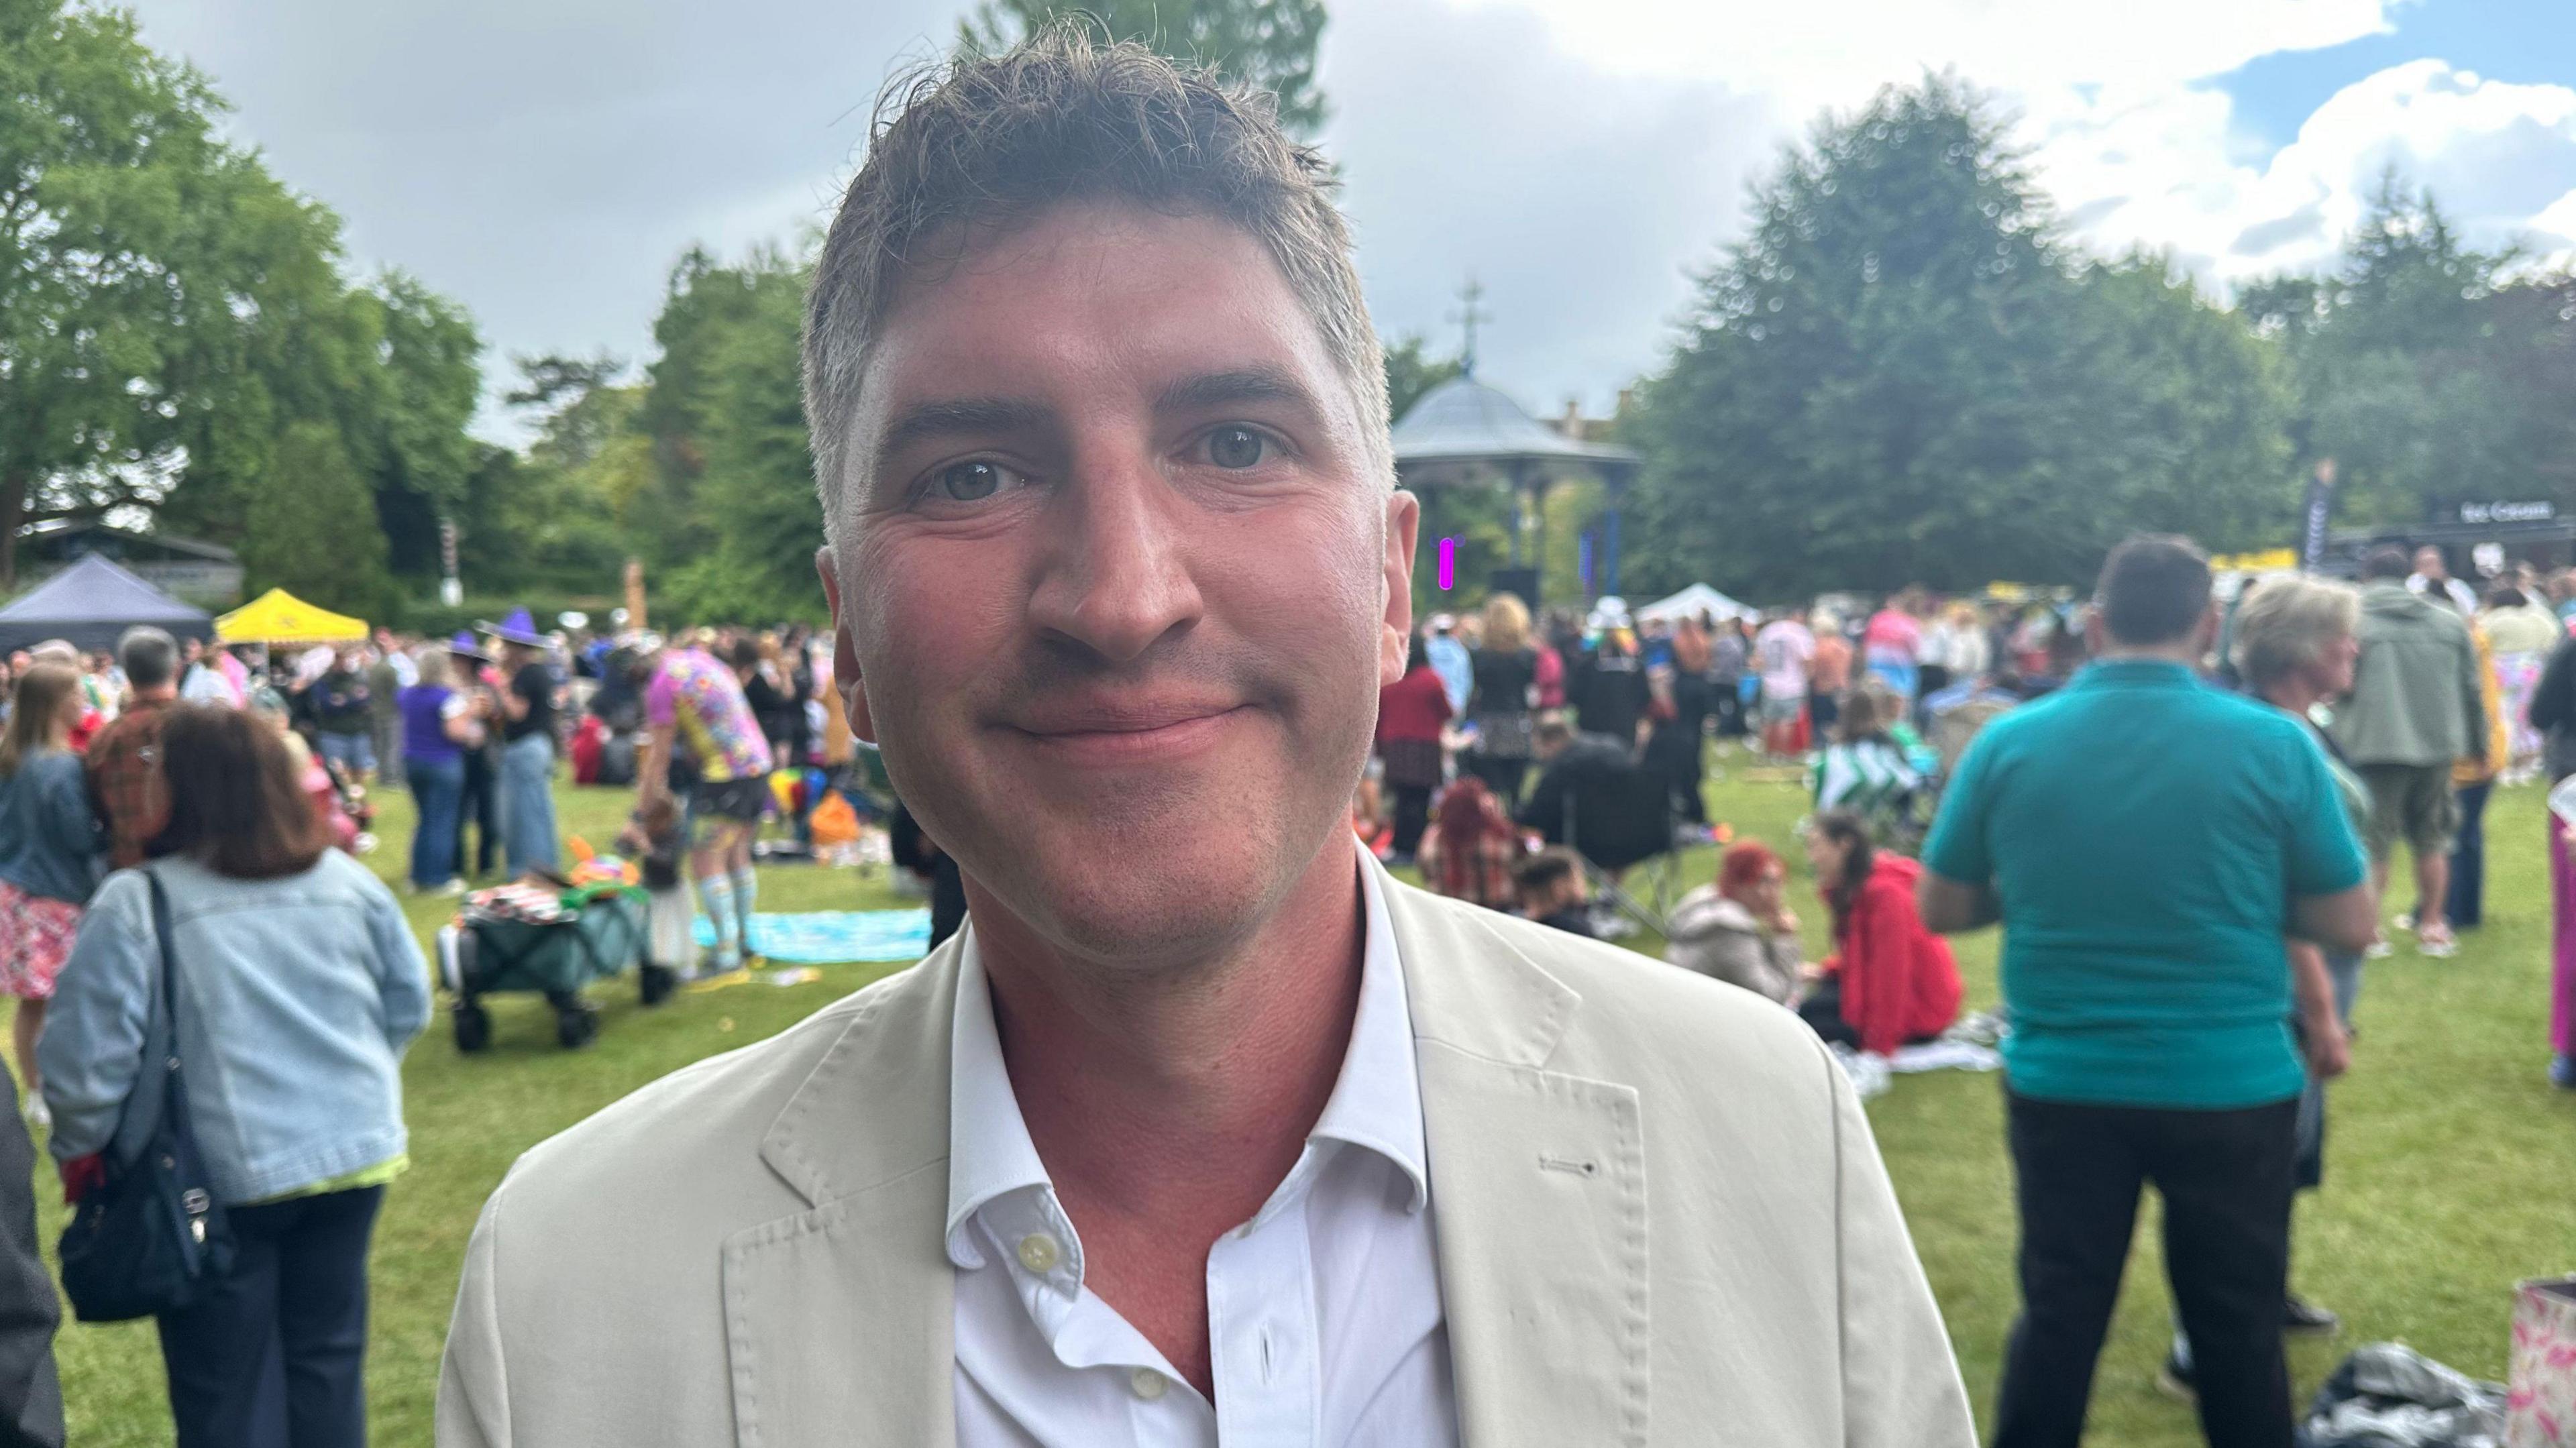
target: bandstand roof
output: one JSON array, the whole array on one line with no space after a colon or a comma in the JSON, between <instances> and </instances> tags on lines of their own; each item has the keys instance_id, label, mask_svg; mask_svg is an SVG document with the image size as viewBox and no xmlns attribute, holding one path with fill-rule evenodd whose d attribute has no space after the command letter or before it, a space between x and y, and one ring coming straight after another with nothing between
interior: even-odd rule
<instances>
[{"instance_id":1,"label":"bandstand roof","mask_svg":"<svg viewBox=\"0 0 2576 1448\"><path fill-rule=\"evenodd\" d=\"M1467 376L1445 382L1425 393L1391 429L1394 457L1400 471L1445 464L1489 464L1507 468L1515 464L1585 463L1618 476L1636 467L1640 456L1628 447L1575 440L1538 421L1503 392Z\"/></svg>"}]
</instances>

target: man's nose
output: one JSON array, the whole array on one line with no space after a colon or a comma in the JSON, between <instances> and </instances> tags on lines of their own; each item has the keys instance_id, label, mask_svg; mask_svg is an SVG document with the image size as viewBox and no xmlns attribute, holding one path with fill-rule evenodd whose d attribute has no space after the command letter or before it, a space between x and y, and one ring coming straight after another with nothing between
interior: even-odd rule
<instances>
[{"instance_id":1,"label":"man's nose","mask_svg":"<svg viewBox=\"0 0 2576 1448\"><path fill-rule=\"evenodd\" d=\"M1197 510L1168 481L1150 448L1123 443L1083 449L1075 455L1070 486L1060 491L1047 524L1050 542L1031 604L1032 621L1045 630L1076 643L1113 665L1131 661L1167 635L1188 630L1204 609L1191 569L1195 556L1191 531Z\"/></svg>"}]
</instances>

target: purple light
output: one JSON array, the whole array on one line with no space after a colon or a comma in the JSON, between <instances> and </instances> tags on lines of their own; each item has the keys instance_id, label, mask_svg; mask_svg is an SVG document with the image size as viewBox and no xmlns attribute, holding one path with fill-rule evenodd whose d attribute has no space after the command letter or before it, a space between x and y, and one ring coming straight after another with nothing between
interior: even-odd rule
<instances>
[{"instance_id":1,"label":"purple light","mask_svg":"<svg viewBox=\"0 0 2576 1448\"><path fill-rule=\"evenodd\" d=\"M1455 538L1445 537L1439 540L1438 549L1437 583L1442 592L1449 591L1454 586L1454 561L1456 542Z\"/></svg>"}]
</instances>

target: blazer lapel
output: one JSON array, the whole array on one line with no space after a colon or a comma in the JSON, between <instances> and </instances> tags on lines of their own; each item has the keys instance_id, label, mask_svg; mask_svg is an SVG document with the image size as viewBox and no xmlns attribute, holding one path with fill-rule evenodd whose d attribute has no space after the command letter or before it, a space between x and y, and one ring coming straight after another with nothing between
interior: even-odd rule
<instances>
[{"instance_id":1,"label":"blazer lapel","mask_svg":"<svg viewBox=\"0 0 2576 1448\"><path fill-rule=\"evenodd\" d=\"M735 1233L723 1246L722 1275L738 1448L817 1448L872 1444L954 1448L954 1278L943 1244L947 1189L949 1059L958 945L952 939L857 1014L782 1111L761 1144L763 1160L813 1205L808 1210Z\"/></svg>"},{"instance_id":2,"label":"blazer lapel","mask_svg":"<svg viewBox=\"0 0 2576 1448\"><path fill-rule=\"evenodd\" d=\"M1391 879L1386 887L1413 1014L1444 1305L1463 1442L1471 1447L1511 1443L1645 1444L1648 1431L1649 1343L1647 1183L1638 1096L1632 1087L1545 1069L1580 999L1497 933Z\"/></svg>"}]
</instances>

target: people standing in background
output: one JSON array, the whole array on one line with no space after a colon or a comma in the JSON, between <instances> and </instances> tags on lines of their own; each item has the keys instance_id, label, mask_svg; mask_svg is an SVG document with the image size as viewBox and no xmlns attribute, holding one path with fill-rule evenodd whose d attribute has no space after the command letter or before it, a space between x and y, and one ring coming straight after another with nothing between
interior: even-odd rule
<instances>
[{"instance_id":1,"label":"people standing in background","mask_svg":"<svg viewBox=\"0 0 2576 1448\"><path fill-rule=\"evenodd\" d=\"M1717 623L1710 630L1710 682L1714 692L1715 732L1720 739L1741 738L1746 732L1744 687L1751 650L1739 620L1730 619Z\"/></svg>"},{"instance_id":2,"label":"people standing in background","mask_svg":"<svg viewBox=\"0 0 2576 1448\"><path fill-rule=\"evenodd\" d=\"M2456 760L2451 776L2457 822L2448 868L2449 876L2444 915L2454 931L2479 928L2483 918L2484 850L2484 813L2497 780L2510 756L2510 740L2498 669L2483 618L2469 623L2476 656L2486 738L2482 752Z\"/></svg>"},{"instance_id":3,"label":"people standing in background","mask_svg":"<svg viewBox=\"0 0 2576 1448\"><path fill-rule=\"evenodd\" d=\"M150 626L137 626L120 637L118 651L128 683L128 696L121 716L93 739L85 761L93 810L105 829L109 868L127 868L141 863L167 820L167 791L158 759L163 714L178 698L176 683L180 660L179 644L166 632Z\"/></svg>"},{"instance_id":4,"label":"people standing in background","mask_svg":"<svg viewBox=\"0 0 2576 1448\"><path fill-rule=\"evenodd\" d=\"M37 1126L47 1125L36 1049L59 973L70 956L85 906L99 881L100 843L89 804L82 758L70 749L69 734L86 707L77 666L48 659L32 663L17 683L10 720L0 734L0 991L15 998L14 1047L26 1104Z\"/></svg>"},{"instance_id":5,"label":"people standing in background","mask_svg":"<svg viewBox=\"0 0 2576 1448\"><path fill-rule=\"evenodd\" d=\"M1640 760L1647 769L1666 780L1675 802L1676 820L1691 827L1706 827L1708 817L1703 792L1707 723L1717 708L1717 694L1710 678L1712 645L1695 621L1685 620L1676 625L1671 638L1671 665L1649 673L1653 699L1651 730Z\"/></svg>"},{"instance_id":6,"label":"people standing in background","mask_svg":"<svg viewBox=\"0 0 2576 1448\"><path fill-rule=\"evenodd\" d=\"M1753 651L1760 682L1761 740L1764 753L1776 758L1796 755L1804 750L1799 725L1807 710L1811 667L1818 646L1816 637L1793 612L1776 613L1755 636Z\"/></svg>"},{"instance_id":7,"label":"people standing in background","mask_svg":"<svg viewBox=\"0 0 2576 1448\"><path fill-rule=\"evenodd\" d=\"M2558 616L2519 585L2500 584L2489 592L2486 612L2480 616L2492 648L2509 748L2502 760L2502 781L2509 784L2528 782L2540 769L2542 739L2527 717L2532 694L2548 657L2568 632Z\"/></svg>"},{"instance_id":8,"label":"people standing in background","mask_svg":"<svg viewBox=\"0 0 2576 1448\"><path fill-rule=\"evenodd\" d=\"M1685 894L1669 915L1665 959L1672 964L1745 988L1785 1006L1792 1002L1801 983L1802 960L1798 918L1785 901L1786 866L1775 852L1757 841L1734 844L1723 857L1718 878Z\"/></svg>"},{"instance_id":9,"label":"people standing in background","mask_svg":"<svg viewBox=\"0 0 2576 1448\"><path fill-rule=\"evenodd\" d=\"M1531 641L1536 658L1530 702L1534 711L1544 711L1563 707L1566 694L1567 661L1554 642L1554 628L1542 627L1533 633Z\"/></svg>"},{"instance_id":10,"label":"people standing in background","mask_svg":"<svg viewBox=\"0 0 2576 1448\"><path fill-rule=\"evenodd\" d=\"M1955 684L1968 683L1987 676L1993 663L1988 630L1973 604L1955 600L1942 609L1926 632L1924 659L1920 674L1921 690L1919 698L1926 700Z\"/></svg>"},{"instance_id":11,"label":"people standing in background","mask_svg":"<svg viewBox=\"0 0 2576 1448\"><path fill-rule=\"evenodd\" d=\"M1489 599L1482 613L1482 644L1470 653L1472 685L1466 713L1477 737L1462 763L1485 782L1507 812L1517 804L1529 765L1532 722L1530 699L1538 660L1529 635L1529 614L1519 597L1502 592Z\"/></svg>"},{"instance_id":12,"label":"people standing in background","mask_svg":"<svg viewBox=\"0 0 2576 1448\"><path fill-rule=\"evenodd\" d=\"M492 669L493 659L476 644L471 634L460 630L450 640L451 688L466 701L471 716L484 727L476 741L462 746L455 874L475 881L494 875L502 860L504 831L500 786L500 735L498 723L502 716L499 682ZM470 848L466 837L469 828L474 836Z\"/></svg>"},{"instance_id":13,"label":"people standing in background","mask_svg":"<svg viewBox=\"0 0 2576 1448\"><path fill-rule=\"evenodd\" d=\"M1545 631L1549 648L1562 662L1562 678L1553 693L1553 703L1542 702L1538 707L1547 710L1569 708L1569 701L1579 696L1589 676L1590 652L1585 642L1581 617L1571 608L1557 607L1546 611ZM1542 700L1551 696L1542 686Z\"/></svg>"},{"instance_id":14,"label":"people standing in background","mask_svg":"<svg viewBox=\"0 0 2576 1448\"><path fill-rule=\"evenodd\" d=\"M1418 633L1410 639L1405 673L1396 683L1382 687L1374 742L1393 812L1390 866L1400 867L1413 863L1428 821L1432 796L1444 780L1443 730L1453 716L1443 684L1429 665L1422 637Z\"/></svg>"},{"instance_id":15,"label":"people standing in background","mask_svg":"<svg viewBox=\"0 0 2576 1448\"><path fill-rule=\"evenodd\" d=\"M1919 671L1922 660L1923 628L1919 616L1924 606L1919 592L1910 587L1888 598L1882 608L1869 619L1863 630L1862 644L1866 668L1884 681L1908 710L1921 693Z\"/></svg>"},{"instance_id":16,"label":"people standing in background","mask_svg":"<svg viewBox=\"0 0 2576 1448\"><path fill-rule=\"evenodd\" d=\"M2385 894L2392 846L2403 837L2414 859L2419 914L2414 924L2420 952L2438 959L2457 953L2447 918L2450 852L2459 819L2451 775L2457 760L2485 755L2488 732L2477 652L2466 621L2445 602L2434 602L2405 588L2407 557L2396 548L2380 548L2364 559L2360 657L2350 698L2337 710L2333 736L2372 790L2373 808L2369 842L2376 891Z\"/></svg>"},{"instance_id":17,"label":"people standing in background","mask_svg":"<svg viewBox=\"0 0 2576 1448\"><path fill-rule=\"evenodd\" d=\"M166 858L112 876L101 889L40 1050L57 1125L50 1147L73 1198L98 1188L129 1096L162 1091L164 1072L144 1069L147 1030L168 968L175 998L174 1055L185 1062L186 1103L206 1181L227 1215L235 1252L230 1273L201 1283L188 1305L160 1314L157 1325L180 1444L353 1445L364 1443L369 1243L387 1187L409 1167L399 1059L429 1020L428 967L399 905L374 873L326 843L277 734L239 711L178 706L162 734L171 801Z\"/></svg>"},{"instance_id":18,"label":"people standing in background","mask_svg":"<svg viewBox=\"0 0 2576 1448\"><path fill-rule=\"evenodd\" d=\"M1453 713L1464 714L1473 685L1472 663L1468 649L1455 635L1456 621L1453 615L1442 612L1433 614L1428 621L1425 647L1430 666L1441 679L1449 696Z\"/></svg>"},{"instance_id":19,"label":"people standing in background","mask_svg":"<svg viewBox=\"0 0 2576 1448\"><path fill-rule=\"evenodd\" d=\"M2341 757L2331 737L2315 725L2310 709L2348 693L2358 653L2359 594L2351 586L2301 575L2279 575L2254 585L2238 610L2229 651L2247 693L2290 716L2324 753L2338 800L2357 838L2367 833L2370 806L2368 787ZM2285 942L2295 990L2302 981L2311 993L2322 979L2332 998L2335 1018L2349 1040L2364 962L2360 952L2325 950L2312 942L2292 937ZM2313 1192L2321 1187L2326 1129L2326 1072L2311 1069L2299 1101L2295 1133L2294 1189ZM2291 1291L2285 1298L2285 1327L2292 1332L2330 1334L2340 1325L2336 1314ZM2161 1378L2191 1391L2197 1368L2186 1335L2179 1331Z\"/></svg>"},{"instance_id":20,"label":"people standing in background","mask_svg":"<svg viewBox=\"0 0 2576 1448\"><path fill-rule=\"evenodd\" d=\"M373 659L366 667L372 752L377 763L378 777L387 784L402 785L402 746L400 692L418 679L396 637L389 630L377 629Z\"/></svg>"},{"instance_id":21,"label":"people standing in background","mask_svg":"<svg viewBox=\"0 0 2576 1448\"><path fill-rule=\"evenodd\" d=\"M2443 604L2465 620L2477 613L2477 594L2468 584L2449 575L2446 556L2438 546L2425 545L2417 549L2413 557L2413 571L2405 577L2404 586L2411 594Z\"/></svg>"},{"instance_id":22,"label":"people standing in background","mask_svg":"<svg viewBox=\"0 0 2576 1448\"><path fill-rule=\"evenodd\" d=\"M702 908L715 928L716 946L708 968L718 976L740 968L752 957L752 921L756 912L757 878L752 865L751 842L770 798L766 780L772 757L734 671L701 648L666 646L655 634L639 633L623 637L610 662L642 687L649 742L639 769L639 809L670 790L670 767L675 755L685 755L695 770L686 810L691 832L690 867Z\"/></svg>"},{"instance_id":23,"label":"people standing in background","mask_svg":"<svg viewBox=\"0 0 2576 1448\"><path fill-rule=\"evenodd\" d=\"M345 770L354 782L365 783L373 777L377 764L373 735L374 712L372 691L358 646L348 645L333 651L329 665L314 682L306 695L315 734L314 744L323 759Z\"/></svg>"},{"instance_id":24,"label":"people standing in background","mask_svg":"<svg viewBox=\"0 0 2576 1448\"><path fill-rule=\"evenodd\" d=\"M2554 807L2545 810L2549 847L2552 918L2551 932L2550 1081L2563 1089L2576 1090L2576 828ZM2544 734L2543 768L2552 793L2576 772L2576 636L2562 640L2552 652L2532 698L2528 720Z\"/></svg>"},{"instance_id":25,"label":"people standing in background","mask_svg":"<svg viewBox=\"0 0 2576 1448\"><path fill-rule=\"evenodd\" d=\"M1596 611L1591 623L1601 631L1579 690L1568 693L1584 730L1617 739L1633 753L1643 746L1643 726L1650 699L1647 676L1624 608L1604 608Z\"/></svg>"},{"instance_id":26,"label":"people standing in background","mask_svg":"<svg viewBox=\"0 0 2576 1448\"><path fill-rule=\"evenodd\" d=\"M424 645L415 658L417 682L399 694L403 742L402 775L414 796L416 819L409 874L410 887L417 893L462 894L464 887L457 874L461 850L461 814L467 750L481 748L487 727L471 696L455 687L456 664L447 645Z\"/></svg>"},{"instance_id":27,"label":"people standing in background","mask_svg":"<svg viewBox=\"0 0 2576 1448\"><path fill-rule=\"evenodd\" d=\"M1952 776L1924 853L1918 901L1927 927L1948 933L2004 924L2000 982L2013 1028L2003 1041L2008 1142L2015 1169L2022 1313L2009 1338L1993 1424L1992 1448L2062 1447L2080 1441L2099 1357L2130 1252L2143 1185L2153 1181L2162 1199L2174 1296L2197 1356L2198 1415L2211 1444L2289 1448L2294 1434L2283 1334L2298 1102L2310 1068L2329 1076L2342 1069L2344 1035L2321 979L2293 979L2284 933L2336 950L2359 950L2375 935L2376 905L2325 756L2298 720L2205 684L2196 673L2219 628L2206 556L2186 539L2145 536L2119 544L2104 563L2091 627L2101 656L2057 692L1988 722ZM2283 1024L2296 1005L2308 1047L2305 1068Z\"/></svg>"},{"instance_id":28,"label":"people standing in background","mask_svg":"<svg viewBox=\"0 0 2576 1448\"><path fill-rule=\"evenodd\" d=\"M1842 703L1851 683L1854 655L1839 618L1819 610L1813 621L1814 650L1810 672L1808 702L1811 741L1820 744L1832 735L1839 721Z\"/></svg>"},{"instance_id":29,"label":"people standing in background","mask_svg":"<svg viewBox=\"0 0 2576 1448\"><path fill-rule=\"evenodd\" d=\"M1821 895L1831 912L1834 955L1821 964L1815 986L1798 1005L1798 1012L1826 1041L1885 1058L1902 1046L1936 1039L1955 1022L1964 991L1949 945L1926 927L1916 907L1915 892L1921 870L1914 860L1876 847L1868 823L1848 810L1823 810L1809 821L1801 837Z\"/></svg>"},{"instance_id":30,"label":"people standing in background","mask_svg":"<svg viewBox=\"0 0 2576 1448\"><path fill-rule=\"evenodd\" d=\"M549 641L535 631L530 611L520 607L498 624L482 625L501 644L504 685L498 694L497 722L502 738L498 775L506 863L509 876L516 880L532 869L556 870L560 854L553 790L563 685L549 656Z\"/></svg>"}]
</instances>

